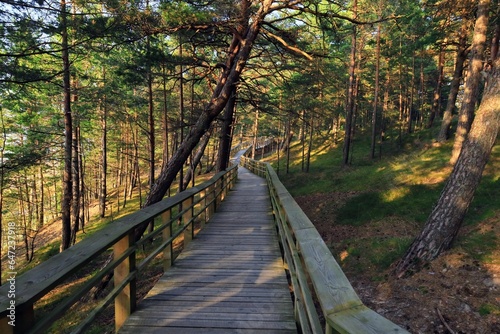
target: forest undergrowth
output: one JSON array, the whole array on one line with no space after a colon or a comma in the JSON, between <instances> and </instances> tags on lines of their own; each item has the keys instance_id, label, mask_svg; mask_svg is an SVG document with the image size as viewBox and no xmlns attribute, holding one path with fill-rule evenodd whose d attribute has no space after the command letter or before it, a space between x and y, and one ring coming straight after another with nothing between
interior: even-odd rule
<instances>
[{"instance_id":1,"label":"forest undergrowth","mask_svg":"<svg viewBox=\"0 0 500 334\"><path fill-rule=\"evenodd\" d=\"M353 163L348 167L341 168L342 147L324 142L316 142L312 153L310 169L307 174L302 171L302 144L296 143L292 150L288 175L284 172L285 158L280 161L280 177L301 207L314 224L365 304L374 310L413 333L500 333L500 215L500 145L496 145L454 246L421 271L408 278L396 279L391 276L391 270L418 234L438 197L451 168L448 164L452 144L438 145L420 135L407 140L402 146L382 147L383 158L371 161L362 146L370 147L361 139L355 140ZM272 161L276 170L278 161Z\"/></svg>"}]
</instances>

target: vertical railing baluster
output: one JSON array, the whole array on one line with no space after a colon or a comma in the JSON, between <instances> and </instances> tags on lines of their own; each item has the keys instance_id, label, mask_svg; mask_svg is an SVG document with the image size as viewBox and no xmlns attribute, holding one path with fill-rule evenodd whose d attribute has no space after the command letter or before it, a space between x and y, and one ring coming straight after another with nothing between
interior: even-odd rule
<instances>
[{"instance_id":1,"label":"vertical railing baluster","mask_svg":"<svg viewBox=\"0 0 500 334\"><path fill-rule=\"evenodd\" d=\"M122 289L115 299L115 329L118 331L131 313L135 311L136 305L136 280L134 279ZM129 274L135 270L135 252L134 252L122 261L114 270L114 282L115 286L120 285L124 279L126 279ZM113 248L114 258L118 258L132 246L134 242L134 232L128 234L118 241Z\"/></svg>"},{"instance_id":2,"label":"vertical railing baluster","mask_svg":"<svg viewBox=\"0 0 500 334\"><path fill-rule=\"evenodd\" d=\"M187 209L185 213L183 214L182 219L184 225L188 224L185 229L184 232L184 247L190 242L192 241L194 234L194 222L190 222L190 221L193 216L193 196L191 196L184 200L182 205L183 209Z\"/></svg>"},{"instance_id":3,"label":"vertical railing baluster","mask_svg":"<svg viewBox=\"0 0 500 334\"><path fill-rule=\"evenodd\" d=\"M172 237L172 223L170 222L171 218L171 207L170 209L161 214L162 223L165 224L169 224L169 226L164 229L163 232L163 241L165 242ZM173 242L169 242L171 243L165 248L164 253L164 259L163 263L164 271L168 270L172 265L173 257Z\"/></svg>"}]
</instances>

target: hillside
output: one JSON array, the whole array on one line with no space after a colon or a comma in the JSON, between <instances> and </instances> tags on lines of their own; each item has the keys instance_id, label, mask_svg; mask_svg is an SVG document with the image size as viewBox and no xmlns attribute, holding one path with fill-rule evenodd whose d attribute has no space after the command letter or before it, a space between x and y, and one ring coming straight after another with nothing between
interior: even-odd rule
<instances>
[{"instance_id":1,"label":"hillside","mask_svg":"<svg viewBox=\"0 0 500 334\"><path fill-rule=\"evenodd\" d=\"M415 236L419 233L451 170L447 163L451 145L437 146L430 140L412 138L404 148L385 148L383 159L372 162L364 157L369 155L361 149L362 142L356 143L354 162L349 168L340 168L341 147L322 142L316 143L309 174L301 171L300 144L294 146L289 174L285 175L282 160L280 177L308 216L315 225L365 304L413 333L500 333L500 192L498 185L500 177L500 146L496 145L472 204L453 248L437 259L426 269L408 278L395 280L390 274L391 268L403 254Z\"/></svg>"}]
</instances>

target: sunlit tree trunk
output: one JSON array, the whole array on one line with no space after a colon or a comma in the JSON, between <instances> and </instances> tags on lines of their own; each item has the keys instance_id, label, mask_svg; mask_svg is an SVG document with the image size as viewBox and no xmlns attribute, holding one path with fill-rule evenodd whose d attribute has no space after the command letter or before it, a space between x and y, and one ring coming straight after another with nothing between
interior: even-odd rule
<instances>
[{"instance_id":1,"label":"sunlit tree trunk","mask_svg":"<svg viewBox=\"0 0 500 334\"><path fill-rule=\"evenodd\" d=\"M155 126L154 111L153 88L153 75L150 63L148 66L147 80L148 92L148 124L149 154L149 174L148 183L150 187L153 185L155 176L155 139ZM147 40L147 48L149 53L150 47L150 39L148 35Z\"/></svg>"},{"instance_id":2,"label":"sunlit tree trunk","mask_svg":"<svg viewBox=\"0 0 500 334\"><path fill-rule=\"evenodd\" d=\"M478 6L476 23L475 23L469 68L465 82L463 101L459 113L459 117L452 154L450 161L451 165L457 162L462 146L471 126L473 119L479 92L481 77L481 72L483 68L483 55L486 43L486 36L488 25L488 13L491 0L480 0Z\"/></svg>"},{"instance_id":3,"label":"sunlit tree trunk","mask_svg":"<svg viewBox=\"0 0 500 334\"><path fill-rule=\"evenodd\" d=\"M101 218L105 217L106 210L107 196L107 172L108 168L107 151L107 131L108 133L107 124L107 110L106 95L101 102L102 106L101 107L102 111L101 112L101 163L102 165L100 179L99 204L99 214ZM104 75L104 83L105 81L105 73L103 69Z\"/></svg>"},{"instance_id":4,"label":"sunlit tree trunk","mask_svg":"<svg viewBox=\"0 0 500 334\"><path fill-rule=\"evenodd\" d=\"M73 146L72 169L73 196L72 203L72 217L73 224L71 234L71 244L74 244L76 241L76 235L79 230L81 206L80 205L81 194L80 189L80 181L81 173L80 168L79 133L80 128L77 124L73 130L73 141L72 139Z\"/></svg>"},{"instance_id":5,"label":"sunlit tree trunk","mask_svg":"<svg viewBox=\"0 0 500 334\"><path fill-rule=\"evenodd\" d=\"M378 104L379 86L380 61L380 39L381 37L380 22L377 26L376 50L375 79L375 85L373 106L372 119L372 125L371 148L371 154L370 152L371 159L375 159L375 152L377 133L378 133L377 128L377 121L378 115L377 108Z\"/></svg>"},{"instance_id":6,"label":"sunlit tree trunk","mask_svg":"<svg viewBox=\"0 0 500 334\"><path fill-rule=\"evenodd\" d=\"M253 159L255 159L256 155L256 151L258 142L258 136L259 116L259 112L258 108L255 112L255 115L253 129L253 139L251 157Z\"/></svg>"},{"instance_id":7,"label":"sunlit tree trunk","mask_svg":"<svg viewBox=\"0 0 500 334\"><path fill-rule=\"evenodd\" d=\"M355 89L355 79L356 57L357 31L356 25L353 25L352 29L351 40L351 50L349 66L349 77L348 92L346 110L345 135L344 139L343 154L343 165L345 166L349 164L352 137L353 119L355 103L355 97L354 99ZM357 0L354 0L353 7L353 15L355 19L357 16Z\"/></svg>"}]
</instances>

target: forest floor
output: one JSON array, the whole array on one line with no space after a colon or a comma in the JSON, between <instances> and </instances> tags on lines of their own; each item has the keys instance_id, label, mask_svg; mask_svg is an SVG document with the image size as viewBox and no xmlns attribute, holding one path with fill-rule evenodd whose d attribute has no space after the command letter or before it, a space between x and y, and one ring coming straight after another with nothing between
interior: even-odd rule
<instances>
[{"instance_id":1,"label":"forest floor","mask_svg":"<svg viewBox=\"0 0 500 334\"><path fill-rule=\"evenodd\" d=\"M468 333L500 333L500 247L496 241L500 239L500 213L486 220L473 229L492 235L494 247L488 255L492 261L480 261L470 256L460 247L454 247L431 263L429 267L407 278L397 279L390 276L390 267L381 272L376 266L370 266L365 258L368 254L348 254L349 248L345 246L345 240L354 239L358 240L376 237L387 238L415 237L421 229L416 225L395 216L367 226L335 225L336 210L357 193L351 193L329 193L300 196L295 198L317 229L338 260L347 276L360 297L366 305L387 318L413 333ZM471 228L463 227L460 234L471 233ZM316 203L322 203L320 208ZM354 258L346 260L350 256Z\"/></svg>"}]
</instances>

